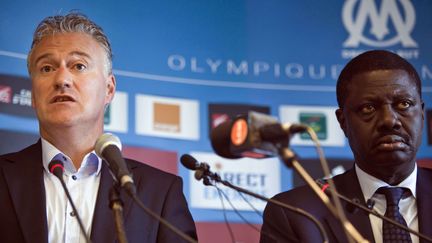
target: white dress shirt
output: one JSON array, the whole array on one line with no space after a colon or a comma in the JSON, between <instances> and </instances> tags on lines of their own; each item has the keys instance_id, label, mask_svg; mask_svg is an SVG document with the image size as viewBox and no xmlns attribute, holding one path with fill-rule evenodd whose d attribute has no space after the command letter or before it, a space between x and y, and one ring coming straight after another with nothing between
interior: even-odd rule
<instances>
[{"instance_id":1,"label":"white dress shirt","mask_svg":"<svg viewBox=\"0 0 432 243\"><path fill-rule=\"evenodd\" d=\"M399 210L406 222L408 227L418 232L418 219L416 199L417 164L413 171L406 179L396 186L391 186L385 182L378 179L368 174L355 165L355 169L357 174L361 189L363 193L365 201L372 198L375 202L374 208L379 214L384 215L386 210L386 200L384 195L375 193L378 188L386 186L387 187L401 187L408 188L411 192L411 196L401 199L399 203ZM376 243L383 243L382 234L382 220L375 216L369 215L374 237ZM410 234L413 243L418 243L419 239L416 235Z\"/></svg>"},{"instance_id":2,"label":"white dress shirt","mask_svg":"<svg viewBox=\"0 0 432 243\"><path fill-rule=\"evenodd\" d=\"M58 178L48 171L48 165L54 157L63 161L65 170L63 176L66 186L77 209L79 215L82 220L86 233L90 238L92 220L95 207L97 194L100 182L101 160L93 151L84 157L80 168L77 170L74 166L71 160L55 147L47 141L41 138L42 144L42 155L44 170L44 181L46 197L46 211L48 227L48 241L54 243L60 242L67 243L85 243L86 239L82 234L75 214L70 203Z\"/></svg>"}]
</instances>

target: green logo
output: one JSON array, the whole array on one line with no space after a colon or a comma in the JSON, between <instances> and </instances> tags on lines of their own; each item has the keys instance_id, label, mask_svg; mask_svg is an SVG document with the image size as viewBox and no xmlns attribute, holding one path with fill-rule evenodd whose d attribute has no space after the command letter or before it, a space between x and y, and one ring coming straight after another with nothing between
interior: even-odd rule
<instances>
[{"instance_id":1,"label":"green logo","mask_svg":"<svg viewBox=\"0 0 432 243\"><path fill-rule=\"evenodd\" d=\"M108 105L108 106L105 111L104 116L104 123L105 125L109 125L111 121L111 105Z\"/></svg>"},{"instance_id":2,"label":"green logo","mask_svg":"<svg viewBox=\"0 0 432 243\"><path fill-rule=\"evenodd\" d=\"M320 140L324 140L327 139L327 122L326 117L324 113L318 113L316 112L312 113L304 112L299 114L299 119L300 123L310 126L315 132ZM299 137L303 140L311 140L310 136L306 133L302 133Z\"/></svg>"}]
</instances>

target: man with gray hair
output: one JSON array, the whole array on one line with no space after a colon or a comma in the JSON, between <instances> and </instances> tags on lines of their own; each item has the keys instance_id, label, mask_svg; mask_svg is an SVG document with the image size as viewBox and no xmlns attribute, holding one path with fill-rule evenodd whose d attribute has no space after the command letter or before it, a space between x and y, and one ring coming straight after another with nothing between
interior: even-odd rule
<instances>
[{"instance_id":1,"label":"man with gray hair","mask_svg":"<svg viewBox=\"0 0 432 243\"><path fill-rule=\"evenodd\" d=\"M112 54L110 44L102 29L83 14L71 13L64 16L54 16L45 18L36 29L27 62L29 74L32 81L32 106L36 112L39 123L40 141L18 152L0 156L0 191L1 205L0 238L2 242L85 242L85 236L81 233L76 217L77 213L82 218L84 229L93 242L114 242L116 238L114 222L108 201L109 190L114 182L107 166L94 151L95 142L103 133L103 123L105 109L113 99L116 87L116 81L112 71ZM136 161L125 159L137 186L137 196L151 210L196 240L195 226L182 191L182 181L180 177L169 174ZM182 238L148 215L124 195L124 215L126 234L129 242L182 242ZM63 177L70 192L72 199L78 207L77 212L73 212L59 181L48 169L48 164L55 159L61 159L65 168Z\"/></svg>"}]
</instances>

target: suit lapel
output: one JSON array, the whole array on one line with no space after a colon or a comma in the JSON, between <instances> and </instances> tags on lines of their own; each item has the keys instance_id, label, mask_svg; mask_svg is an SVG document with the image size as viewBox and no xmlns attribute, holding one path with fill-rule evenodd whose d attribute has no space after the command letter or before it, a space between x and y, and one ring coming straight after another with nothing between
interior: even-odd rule
<instances>
[{"instance_id":1,"label":"suit lapel","mask_svg":"<svg viewBox=\"0 0 432 243\"><path fill-rule=\"evenodd\" d=\"M344 174L335 178L335 184L337 189L339 193L351 199L357 198L363 205L365 205L363 193L362 192L354 169L351 169ZM346 217L362 236L364 238L370 241L370 242L374 242L373 234L368 214L359 209L354 210L353 212L348 212L347 207L348 203L342 201L342 206L344 210ZM330 215L326 219L331 229L336 237L337 237L339 242L346 242L345 234L341 225L337 219Z\"/></svg>"},{"instance_id":2,"label":"suit lapel","mask_svg":"<svg viewBox=\"0 0 432 243\"><path fill-rule=\"evenodd\" d=\"M94 242L114 242L115 236L115 228L113 218L113 214L109 207L109 191L113 184L113 180L111 176L108 168L103 161L102 165L100 183L94 212L93 219L91 234L91 240Z\"/></svg>"},{"instance_id":3,"label":"suit lapel","mask_svg":"<svg viewBox=\"0 0 432 243\"><path fill-rule=\"evenodd\" d=\"M40 139L37 143L29 147L18 153L16 153L7 158L11 163L3 165L4 174L19 222L26 242L47 242L48 239L46 213L46 202L43 175L43 170L41 144Z\"/></svg>"},{"instance_id":4,"label":"suit lapel","mask_svg":"<svg viewBox=\"0 0 432 243\"><path fill-rule=\"evenodd\" d=\"M430 170L426 170L418 167L417 182L417 203L418 213L419 231L427 236L432 237L432 227L430 226L432 223L432 210L430 210L432 203L432 191L429 186L432 185L432 174ZM426 242L422 241L420 238L420 242Z\"/></svg>"}]
</instances>

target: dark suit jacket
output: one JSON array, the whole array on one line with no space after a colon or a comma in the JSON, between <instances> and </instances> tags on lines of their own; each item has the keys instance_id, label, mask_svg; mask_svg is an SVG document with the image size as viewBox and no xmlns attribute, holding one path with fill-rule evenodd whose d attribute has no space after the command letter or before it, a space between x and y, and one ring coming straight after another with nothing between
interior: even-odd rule
<instances>
[{"instance_id":1,"label":"dark suit jacket","mask_svg":"<svg viewBox=\"0 0 432 243\"><path fill-rule=\"evenodd\" d=\"M0 156L0 242L29 243L47 243L48 235L46 213L46 202L43 175L43 170L41 146L41 141L18 152ZM144 164L130 160L126 161L131 170L137 189L138 196L144 204L154 212L170 222L187 234L196 239L195 226L182 191L182 180L178 177L161 171ZM183 242L180 238L167 228L149 216L130 199L125 193L120 196L124 202L124 218L127 237L129 242ZM92 224L91 239L94 243L107 243L116 241L115 229L113 214L109 206L109 190L113 184L113 180L105 163L102 164L100 183Z\"/></svg>"},{"instance_id":2,"label":"dark suit jacket","mask_svg":"<svg viewBox=\"0 0 432 243\"><path fill-rule=\"evenodd\" d=\"M266 207L264 214L264 221L261 233L261 243L278 242L322 242L321 234L315 224L304 217L270 203ZM327 232L330 242L348 242L346 238L342 227L338 220L332 216L330 212L312 191L307 186L303 186L290 191L281 193L273 198L293 206L301 208L310 213L320 221ZM426 169L418 168L417 183L417 200L419 228L420 232L432 237L432 175L432 170ZM364 198L355 170L351 169L343 174L334 177L334 181L339 193L352 199L357 198L365 205ZM347 211L347 203L341 201L347 218L360 233L365 238L374 243L373 234L368 214L361 210Z\"/></svg>"}]
</instances>

